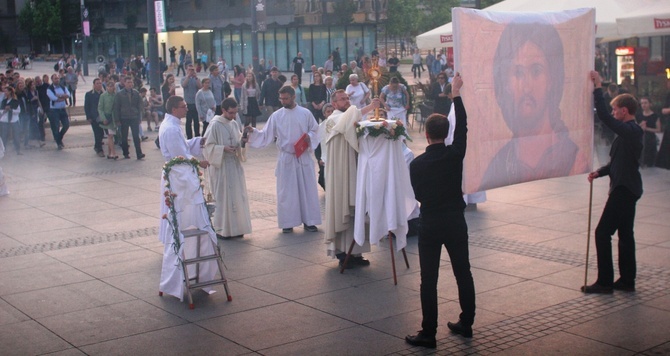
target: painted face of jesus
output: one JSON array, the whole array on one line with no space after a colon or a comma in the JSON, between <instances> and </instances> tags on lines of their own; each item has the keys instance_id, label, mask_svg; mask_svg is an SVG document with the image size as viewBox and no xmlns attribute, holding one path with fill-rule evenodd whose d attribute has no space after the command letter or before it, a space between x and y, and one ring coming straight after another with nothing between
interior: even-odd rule
<instances>
[{"instance_id":1,"label":"painted face of jesus","mask_svg":"<svg viewBox=\"0 0 670 356\"><path fill-rule=\"evenodd\" d=\"M548 69L548 63L546 57L540 48L532 43L528 42L521 47L513 60L512 65L508 74L508 84L511 89L515 117L519 118L530 129L537 128L542 124L542 120L546 118L547 95L551 81Z\"/></svg>"}]
</instances>

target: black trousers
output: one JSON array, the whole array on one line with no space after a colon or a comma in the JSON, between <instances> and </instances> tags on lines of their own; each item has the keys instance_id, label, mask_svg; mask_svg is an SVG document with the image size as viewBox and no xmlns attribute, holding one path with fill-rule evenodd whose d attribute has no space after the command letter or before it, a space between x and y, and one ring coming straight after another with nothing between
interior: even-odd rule
<instances>
[{"instance_id":1,"label":"black trousers","mask_svg":"<svg viewBox=\"0 0 670 356\"><path fill-rule=\"evenodd\" d=\"M188 139L200 136L200 130L199 119L196 106L195 104L187 104L187 111L185 127L186 135Z\"/></svg>"},{"instance_id":2,"label":"black trousers","mask_svg":"<svg viewBox=\"0 0 670 356\"><path fill-rule=\"evenodd\" d=\"M103 152L102 144L104 135L104 131L100 126L97 120L98 119L91 119L90 122L91 126L94 136L94 148L95 152Z\"/></svg>"},{"instance_id":3,"label":"black trousers","mask_svg":"<svg viewBox=\"0 0 670 356\"><path fill-rule=\"evenodd\" d=\"M619 269L622 282L633 285L636 277L636 261L634 231L633 232L637 197L625 187L616 187L609 196L595 232L598 267L598 276L597 283L604 286L612 286L614 279L611 236L618 230L618 237Z\"/></svg>"},{"instance_id":4,"label":"black trousers","mask_svg":"<svg viewBox=\"0 0 670 356\"><path fill-rule=\"evenodd\" d=\"M183 63L179 63L178 68L177 66L177 71L176 76L180 76L179 75L181 69L182 75L186 76L185 75L185 70L184 65Z\"/></svg>"},{"instance_id":5,"label":"black trousers","mask_svg":"<svg viewBox=\"0 0 670 356\"><path fill-rule=\"evenodd\" d=\"M465 325L472 325L475 317L475 288L470 268L469 257L467 225L462 211L448 211L439 215L427 218L422 216L418 243L421 273L421 280L420 293L423 319L422 324L422 332L427 335L436 335L438 313L437 300L437 286L442 246L445 246L450 258L453 272L456 279L461 310L460 319Z\"/></svg>"},{"instance_id":6,"label":"black trousers","mask_svg":"<svg viewBox=\"0 0 670 356\"><path fill-rule=\"evenodd\" d=\"M140 121L138 117L133 119L121 119L121 146L124 156L129 156L128 133L129 127L132 133L133 141L136 152L138 158L142 153L141 146L141 142L139 133L139 129Z\"/></svg>"}]
</instances>

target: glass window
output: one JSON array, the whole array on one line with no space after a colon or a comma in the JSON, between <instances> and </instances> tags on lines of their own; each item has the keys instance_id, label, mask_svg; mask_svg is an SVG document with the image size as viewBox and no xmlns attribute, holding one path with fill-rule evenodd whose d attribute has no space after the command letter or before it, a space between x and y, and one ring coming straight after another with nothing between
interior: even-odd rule
<instances>
[{"instance_id":1,"label":"glass window","mask_svg":"<svg viewBox=\"0 0 670 356\"><path fill-rule=\"evenodd\" d=\"M356 59L356 52L359 46L361 46L363 41L363 32L361 27L357 26L356 27L347 29L347 53L346 58L348 63ZM343 55L343 60L345 58Z\"/></svg>"},{"instance_id":2,"label":"glass window","mask_svg":"<svg viewBox=\"0 0 670 356\"><path fill-rule=\"evenodd\" d=\"M329 34L327 28L314 28L312 33L313 35L313 53L314 63L317 67L323 67L325 62L328 58L332 51L329 47L328 38Z\"/></svg>"},{"instance_id":3,"label":"glass window","mask_svg":"<svg viewBox=\"0 0 670 356\"><path fill-rule=\"evenodd\" d=\"M252 63L252 58L251 29L244 29L242 32L242 57L238 63L244 64L243 70L244 69L246 70L247 66Z\"/></svg>"},{"instance_id":4,"label":"glass window","mask_svg":"<svg viewBox=\"0 0 670 356\"><path fill-rule=\"evenodd\" d=\"M330 27L330 50L331 54L336 48L339 48L340 56L343 62L345 58L345 33L343 27L338 26L336 27ZM336 69L340 69L337 66Z\"/></svg>"},{"instance_id":5,"label":"glass window","mask_svg":"<svg viewBox=\"0 0 670 356\"><path fill-rule=\"evenodd\" d=\"M287 38L286 29L277 29L276 36L277 57L275 60L275 64L279 69L281 71L287 71L289 67L289 62L287 58L289 52L291 52L289 48L288 54L286 51L280 50L283 48L287 48ZM295 46L295 40L294 43Z\"/></svg>"},{"instance_id":6,"label":"glass window","mask_svg":"<svg viewBox=\"0 0 670 356\"><path fill-rule=\"evenodd\" d=\"M230 56L230 60L227 60L227 64L231 69L235 64L239 64L241 62L242 54L241 30L233 30L231 37L230 45L231 49L230 51L231 55Z\"/></svg>"},{"instance_id":7,"label":"glass window","mask_svg":"<svg viewBox=\"0 0 670 356\"><path fill-rule=\"evenodd\" d=\"M298 36L299 44L298 42L299 51L302 52L302 55L305 61L303 67L306 72L310 70L311 65L314 63L312 57L312 35L310 27L302 27L298 29ZM297 54L297 51L294 53Z\"/></svg>"},{"instance_id":8,"label":"glass window","mask_svg":"<svg viewBox=\"0 0 670 356\"><path fill-rule=\"evenodd\" d=\"M280 67L280 70L289 70L292 63L293 58L296 57L298 50L297 32L297 28L288 28L288 52L284 54L287 56L287 67Z\"/></svg>"},{"instance_id":9,"label":"glass window","mask_svg":"<svg viewBox=\"0 0 670 356\"><path fill-rule=\"evenodd\" d=\"M263 34L264 42L261 48L261 42L259 44L260 50L260 56L265 59L265 63L266 67L275 65L276 52L275 39L275 30L271 29ZM259 43L260 42L260 35L259 37Z\"/></svg>"}]
</instances>

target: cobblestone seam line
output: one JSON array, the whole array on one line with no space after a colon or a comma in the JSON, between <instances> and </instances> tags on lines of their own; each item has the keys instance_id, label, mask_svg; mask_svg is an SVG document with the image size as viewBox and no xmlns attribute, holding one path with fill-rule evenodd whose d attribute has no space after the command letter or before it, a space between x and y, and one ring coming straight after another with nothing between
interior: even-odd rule
<instances>
[{"instance_id":1,"label":"cobblestone seam line","mask_svg":"<svg viewBox=\"0 0 670 356\"><path fill-rule=\"evenodd\" d=\"M428 354L485 355L491 354L561 331L566 330L594 319L670 294L667 288L670 283L670 271L663 268L638 264L637 293L616 293L612 295L587 295L489 325L475 328L475 338L468 340L452 335L438 340L438 347L434 353L418 347L411 347L391 355L424 355ZM562 263L574 266L584 266L584 257L577 253L553 248L548 248L491 236L471 234L470 244L474 246Z\"/></svg>"}]
</instances>

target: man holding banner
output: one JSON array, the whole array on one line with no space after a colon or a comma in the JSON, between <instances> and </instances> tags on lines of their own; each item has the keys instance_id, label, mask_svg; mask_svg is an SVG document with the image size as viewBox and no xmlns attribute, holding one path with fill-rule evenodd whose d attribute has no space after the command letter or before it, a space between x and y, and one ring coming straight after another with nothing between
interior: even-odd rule
<instances>
[{"instance_id":1,"label":"man holding banner","mask_svg":"<svg viewBox=\"0 0 670 356\"><path fill-rule=\"evenodd\" d=\"M620 94L611 101L611 116L607 111L603 95L601 78L598 72L593 71L589 74L595 86L593 94L598 117L604 124L618 135L612 144L609 163L588 175L589 183L598 177L610 176L609 196L595 232L598 267L598 278L595 283L581 288L584 293L610 294L614 289L632 292L635 291L636 265L634 233L633 229L637 200L641 197L643 189L638 160L643 149L643 129L635 122L635 113L638 106L637 100L631 94ZM613 233L618 230L619 244L618 242L620 278L614 282L611 240Z\"/></svg>"}]
</instances>

